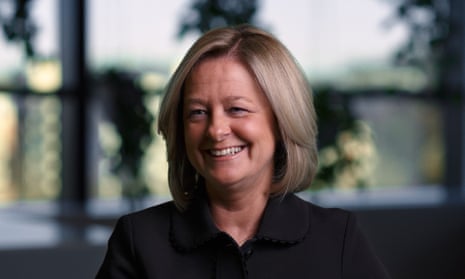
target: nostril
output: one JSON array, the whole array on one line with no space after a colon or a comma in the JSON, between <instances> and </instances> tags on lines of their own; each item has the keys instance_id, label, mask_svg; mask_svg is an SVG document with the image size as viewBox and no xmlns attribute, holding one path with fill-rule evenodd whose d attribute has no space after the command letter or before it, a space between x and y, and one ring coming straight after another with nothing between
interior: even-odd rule
<instances>
[{"instance_id":1,"label":"nostril","mask_svg":"<svg viewBox=\"0 0 465 279\"><path fill-rule=\"evenodd\" d=\"M231 132L229 125L227 125L211 124L209 128L209 135L213 140L218 141L223 141Z\"/></svg>"}]
</instances>

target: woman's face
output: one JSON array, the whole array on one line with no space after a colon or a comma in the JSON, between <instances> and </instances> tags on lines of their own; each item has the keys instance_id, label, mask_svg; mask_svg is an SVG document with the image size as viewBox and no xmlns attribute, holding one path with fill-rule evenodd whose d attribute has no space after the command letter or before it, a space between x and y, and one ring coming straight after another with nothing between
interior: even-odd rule
<instances>
[{"instance_id":1,"label":"woman's face","mask_svg":"<svg viewBox=\"0 0 465 279\"><path fill-rule=\"evenodd\" d=\"M267 191L271 185L274 163L273 158L275 149L276 137L275 123L272 111L267 99L245 66L231 58L213 58L203 61L195 67L186 82L184 92L183 115L185 142L188 158L197 171L205 178L208 187L214 187L218 190L224 190L230 187L262 187Z\"/></svg>"}]
</instances>

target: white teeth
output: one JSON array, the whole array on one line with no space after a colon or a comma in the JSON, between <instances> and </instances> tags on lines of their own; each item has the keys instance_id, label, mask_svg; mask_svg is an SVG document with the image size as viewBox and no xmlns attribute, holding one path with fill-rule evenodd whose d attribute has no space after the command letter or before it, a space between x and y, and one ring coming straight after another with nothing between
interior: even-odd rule
<instances>
[{"instance_id":1,"label":"white teeth","mask_svg":"<svg viewBox=\"0 0 465 279\"><path fill-rule=\"evenodd\" d=\"M212 155L216 156L220 156L233 155L241 151L243 149L240 147L232 147L228 148L220 150L212 150L210 151Z\"/></svg>"}]
</instances>

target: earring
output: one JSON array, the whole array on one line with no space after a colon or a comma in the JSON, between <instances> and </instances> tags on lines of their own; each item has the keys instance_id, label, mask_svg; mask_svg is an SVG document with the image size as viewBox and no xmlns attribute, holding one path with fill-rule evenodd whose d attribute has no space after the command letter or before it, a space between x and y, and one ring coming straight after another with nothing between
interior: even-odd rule
<instances>
[{"instance_id":1,"label":"earring","mask_svg":"<svg viewBox=\"0 0 465 279\"><path fill-rule=\"evenodd\" d=\"M199 176L197 172L195 172L194 177L194 183L193 187L191 191L184 191L183 193L185 197L186 195L186 197L192 194L198 187Z\"/></svg>"}]
</instances>

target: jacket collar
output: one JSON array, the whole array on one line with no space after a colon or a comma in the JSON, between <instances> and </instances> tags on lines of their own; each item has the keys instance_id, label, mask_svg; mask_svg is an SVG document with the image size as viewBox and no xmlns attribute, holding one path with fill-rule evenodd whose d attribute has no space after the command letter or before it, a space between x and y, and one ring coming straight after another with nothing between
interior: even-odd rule
<instances>
[{"instance_id":1,"label":"jacket collar","mask_svg":"<svg viewBox=\"0 0 465 279\"><path fill-rule=\"evenodd\" d=\"M266 207L255 238L259 241L266 241L283 244L293 244L302 241L308 233L310 228L310 207L302 200L293 194L288 194L270 198ZM214 225L206 197L204 196L193 201L186 211L180 212L175 209L172 213L171 218L170 239L173 246L178 250L187 251L197 248L211 241L224 234Z\"/></svg>"},{"instance_id":2,"label":"jacket collar","mask_svg":"<svg viewBox=\"0 0 465 279\"><path fill-rule=\"evenodd\" d=\"M293 194L289 194L270 198L269 200L256 235L257 239L277 241L281 243L286 243L290 244L302 241L308 233L310 228L310 212L309 214L310 207L302 200Z\"/></svg>"}]
</instances>

